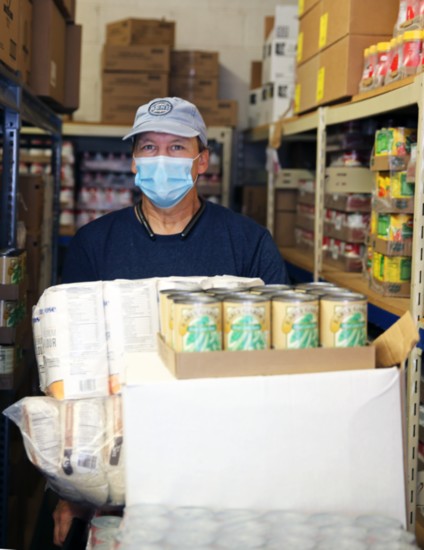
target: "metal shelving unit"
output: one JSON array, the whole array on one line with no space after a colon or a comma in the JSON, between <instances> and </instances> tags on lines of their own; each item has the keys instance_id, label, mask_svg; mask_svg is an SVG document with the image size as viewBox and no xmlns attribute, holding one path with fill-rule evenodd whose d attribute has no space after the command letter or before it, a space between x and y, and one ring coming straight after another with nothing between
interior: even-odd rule
<instances>
[{"instance_id":1,"label":"metal shelving unit","mask_svg":"<svg viewBox=\"0 0 424 550\"><path fill-rule=\"evenodd\" d=\"M231 175L231 166L232 148L233 130L229 127L209 127L207 135L209 140L218 142L222 147L222 176L221 199L221 204L228 207L230 203ZM80 136L87 137L122 138L128 131L128 126L99 124L93 123L65 123L63 126L63 135L71 138Z\"/></svg>"},{"instance_id":2,"label":"metal shelving unit","mask_svg":"<svg viewBox=\"0 0 424 550\"><path fill-rule=\"evenodd\" d=\"M16 75L0 65L0 114L3 152L2 159L2 165L0 203L0 248L17 248L17 204L19 161L19 150L20 134L26 125L28 132L32 129L41 135L47 136L52 152L52 171L55 181L54 201L55 206L53 226L53 267L57 257L57 235L59 208L59 195L61 151L61 120L43 103L28 90L20 81ZM0 463L2 471L0 477L0 546L5 547L7 543L8 513L8 501L9 487L8 483L10 462L9 455L9 447L10 441L8 420L2 415L0 421ZM0 401L2 410L16 399L16 390L0 390ZM55 267L52 271L52 281L54 281Z\"/></svg>"},{"instance_id":3,"label":"metal shelving unit","mask_svg":"<svg viewBox=\"0 0 424 550\"><path fill-rule=\"evenodd\" d=\"M311 113L291 119L279 121L269 128L269 136L271 143L276 143L276 134L282 143L287 140L311 138L316 139L316 170L315 221L314 251L308 255L296 249L282 249L283 257L297 268L313 273L314 279L322 278L338 283L367 295L370 304L369 313L369 320L384 329L388 327L408 309L419 326L423 326L424 303L423 299L424 247L424 73L391 86L387 91L383 89L367 94L366 98L358 96L348 103L329 107L322 107ZM412 253L411 299L394 298L385 298L369 289L361 275L342 273L328 267L322 262L322 254L323 204L325 169L326 131L330 126L396 112L409 108L418 109L416 182L414 204L414 227ZM413 350L408 360L406 408L407 424L407 502L409 528L414 529L416 521L417 468L421 365L421 344ZM273 197L275 188L272 174L270 174L268 189L268 227L272 231L274 219ZM252 141L256 131L251 131Z\"/></svg>"}]
</instances>

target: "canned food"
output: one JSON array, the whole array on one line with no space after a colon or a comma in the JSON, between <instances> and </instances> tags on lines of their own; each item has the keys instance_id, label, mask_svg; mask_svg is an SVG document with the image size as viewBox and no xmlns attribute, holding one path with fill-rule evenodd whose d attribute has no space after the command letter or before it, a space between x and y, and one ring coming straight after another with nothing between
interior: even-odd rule
<instances>
[{"instance_id":1,"label":"canned food","mask_svg":"<svg viewBox=\"0 0 424 550\"><path fill-rule=\"evenodd\" d=\"M319 309L319 304L318 297L310 294L304 294L291 292L273 296L272 301L272 347L276 349L290 349L313 348L318 346L319 338L319 327L318 323Z\"/></svg>"},{"instance_id":2,"label":"canned food","mask_svg":"<svg viewBox=\"0 0 424 550\"><path fill-rule=\"evenodd\" d=\"M261 350L270 348L270 301L267 297L246 293L227 295L223 300L224 344L224 349L232 351L247 350Z\"/></svg>"},{"instance_id":3,"label":"canned food","mask_svg":"<svg viewBox=\"0 0 424 550\"><path fill-rule=\"evenodd\" d=\"M321 297L320 304L320 342L322 347L342 347L365 346L367 339L367 300L362 294L348 293L343 293L339 294L328 294Z\"/></svg>"},{"instance_id":4,"label":"canned food","mask_svg":"<svg viewBox=\"0 0 424 550\"><path fill-rule=\"evenodd\" d=\"M178 352L196 352L217 351L222 349L222 310L221 301L217 297L205 295L193 295L189 296L175 296L173 299L173 348Z\"/></svg>"},{"instance_id":5,"label":"canned food","mask_svg":"<svg viewBox=\"0 0 424 550\"><path fill-rule=\"evenodd\" d=\"M282 284L271 284L267 285L264 285L252 287L249 291L254 294L265 295L270 295L279 292L291 291L292 287L288 285Z\"/></svg>"},{"instance_id":6,"label":"canned food","mask_svg":"<svg viewBox=\"0 0 424 550\"><path fill-rule=\"evenodd\" d=\"M204 293L198 286L196 288L184 290L168 289L159 291L159 306L161 334L162 334L167 344L172 346L172 297L178 295L188 295L200 293Z\"/></svg>"},{"instance_id":7,"label":"canned food","mask_svg":"<svg viewBox=\"0 0 424 550\"><path fill-rule=\"evenodd\" d=\"M24 278L26 263L26 254L19 250L13 249L4 249L0 251L0 284L19 284Z\"/></svg>"},{"instance_id":8,"label":"canned food","mask_svg":"<svg viewBox=\"0 0 424 550\"><path fill-rule=\"evenodd\" d=\"M18 301L10 300L0 300L0 327L16 327L20 322L23 318L25 312L23 303Z\"/></svg>"},{"instance_id":9,"label":"canned food","mask_svg":"<svg viewBox=\"0 0 424 550\"><path fill-rule=\"evenodd\" d=\"M13 346L8 346L0 345L0 375L8 375L13 373L16 355L16 348Z\"/></svg>"}]
</instances>

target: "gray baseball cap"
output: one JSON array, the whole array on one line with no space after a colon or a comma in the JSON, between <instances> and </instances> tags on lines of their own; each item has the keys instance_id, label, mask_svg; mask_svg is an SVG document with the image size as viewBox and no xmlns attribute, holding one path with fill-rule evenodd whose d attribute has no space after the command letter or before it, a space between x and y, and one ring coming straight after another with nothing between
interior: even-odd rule
<instances>
[{"instance_id":1,"label":"gray baseball cap","mask_svg":"<svg viewBox=\"0 0 424 550\"><path fill-rule=\"evenodd\" d=\"M198 136L202 143L207 147L207 130L203 119L199 111L195 105L183 99L176 97L168 97L164 98L157 98L144 105L140 106L137 110L132 130L122 139L124 140L144 132L158 132L171 134L184 137L194 137Z\"/></svg>"}]
</instances>

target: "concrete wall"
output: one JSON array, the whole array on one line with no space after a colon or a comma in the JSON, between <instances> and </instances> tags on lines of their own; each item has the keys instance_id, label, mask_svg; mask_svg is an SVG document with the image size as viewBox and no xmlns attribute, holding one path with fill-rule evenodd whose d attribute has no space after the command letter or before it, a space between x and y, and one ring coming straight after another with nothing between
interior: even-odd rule
<instances>
[{"instance_id":1,"label":"concrete wall","mask_svg":"<svg viewBox=\"0 0 424 550\"><path fill-rule=\"evenodd\" d=\"M218 51L220 55L220 82L219 97L223 99L235 99L239 101L239 128L246 128L246 115L251 61L261 59L265 16L273 15L275 6L279 4L297 4L297 0L106 0L77 0L76 22L83 25L83 38L80 109L74 114L74 119L80 121L99 122L101 107L101 51L105 38L105 27L107 23L128 17L149 18L163 18L176 21L176 49L198 49Z\"/></svg>"}]
</instances>

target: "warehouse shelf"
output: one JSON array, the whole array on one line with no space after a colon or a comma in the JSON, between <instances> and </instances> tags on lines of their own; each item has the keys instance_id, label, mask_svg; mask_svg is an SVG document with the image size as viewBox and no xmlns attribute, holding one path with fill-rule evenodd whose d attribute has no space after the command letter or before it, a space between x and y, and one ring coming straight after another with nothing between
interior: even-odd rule
<instances>
[{"instance_id":1,"label":"warehouse shelf","mask_svg":"<svg viewBox=\"0 0 424 550\"><path fill-rule=\"evenodd\" d=\"M59 192L61 161L61 119L23 85L17 75L0 64L0 101L2 144L2 169L0 191L0 248L17 248L17 230L18 184L20 153L20 136L23 132L39 134L46 138L47 145L51 150L52 173L54 177L54 201L52 243L52 266L51 279L53 283L56 270ZM0 547L6 547L7 541L10 467L11 469L9 421L4 416L0 421L0 463L1 467L0 484ZM24 387L32 379L32 370L29 364L25 364L25 368L19 374L15 381L14 390L2 389L0 393L1 410L16 400L17 391L28 392Z\"/></svg>"},{"instance_id":2,"label":"warehouse shelf","mask_svg":"<svg viewBox=\"0 0 424 550\"><path fill-rule=\"evenodd\" d=\"M316 135L316 170L315 203L314 247L306 261L304 252L282 249L283 257L297 268L303 269L313 275L314 280L325 279L366 295L369 303L369 320L381 328L388 328L396 319L409 310L413 318L420 326L421 338L424 334L424 297L422 283L424 276L424 215L422 206L424 202L424 188L422 184L424 177L424 73L393 83L386 87L355 96L350 102L331 106L320 107L314 112L274 123L270 129L271 145L279 148L281 143L298 138L300 143L305 135ZM370 289L366 280L360 275L337 271L323 260L322 247L325 178L327 134L330 127L353 121L390 114L395 115L399 113L417 118L417 159L415 173L416 186L414 200L414 228L412 250L411 285L411 298L384 297ZM421 348L424 348L423 337L408 359L406 393L407 427L407 465L408 523L411 530L415 524L417 485L416 479L418 448L418 410L420 398ZM268 179L268 227L272 231L274 223L274 212L275 176L270 172Z\"/></svg>"}]
</instances>

